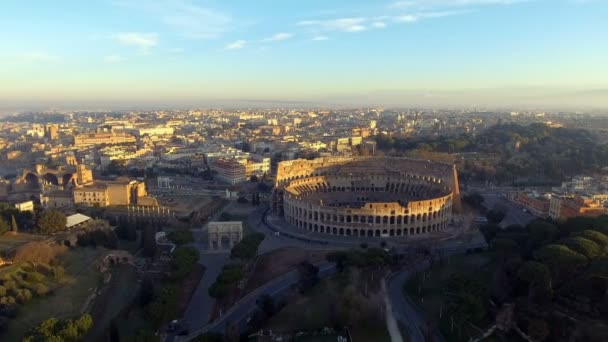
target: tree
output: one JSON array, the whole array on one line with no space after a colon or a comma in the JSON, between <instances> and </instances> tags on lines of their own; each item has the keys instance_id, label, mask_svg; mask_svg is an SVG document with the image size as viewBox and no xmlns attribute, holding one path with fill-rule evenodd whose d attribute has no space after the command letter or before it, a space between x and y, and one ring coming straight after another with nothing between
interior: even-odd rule
<instances>
[{"instance_id":1,"label":"tree","mask_svg":"<svg viewBox=\"0 0 608 342\"><path fill-rule=\"evenodd\" d=\"M257 254L259 246L266 236L262 233L254 233L244 237L241 241L234 246L231 251L231 258L236 259L240 259L246 261L253 259Z\"/></svg>"},{"instance_id":2,"label":"tree","mask_svg":"<svg viewBox=\"0 0 608 342\"><path fill-rule=\"evenodd\" d=\"M578 232L573 235L575 236L579 236L593 241L605 248L608 247L608 236L600 232L593 230L583 230L585 231Z\"/></svg>"},{"instance_id":3,"label":"tree","mask_svg":"<svg viewBox=\"0 0 608 342\"><path fill-rule=\"evenodd\" d=\"M492 223L499 223L503 220L506 215L505 212L499 210L493 209L489 211L488 210L487 216L486 216L489 222Z\"/></svg>"},{"instance_id":4,"label":"tree","mask_svg":"<svg viewBox=\"0 0 608 342\"><path fill-rule=\"evenodd\" d=\"M540 250L536 252L535 256L539 261L548 266L552 273L556 275L557 278L562 278L576 270L587 263L587 259L585 256L570 249L567 246L559 244L550 244L541 248Z\"/></svg>"},{"instance_id":5,"label":"tree","mask_svg":"<svg viewBox=\"0 0 608 342\"><path fill-rule=\"evenodd\" d=\"M188 229L184 229L182 230L178 230L170 232L167 236L172 242L179 246L190 243L194 242L194 238L192 233L193 232Z\"/></svg>"},{"instance_id":6,"label":"tree","mask_svg":"<svg viewBox=\"0 0 608 342\"><path fill-rule=\"evenodd\" d=\"M31 330L29 334L22 340L35 342L40 341L45 341L60 342L65 341L69 342L82 340L85 334L89 331L92 326L92 318L89 314L85 314L76 320L72 320L68 319L64 320L60 320L56 318L50 318L44 321L39 325Z\"/></svg>"},{"instance_id":7,"label":"tree","mask_svg":"<svg viewBox=\"0 0 608 342\"><path fill-rule=\"evenodd\" d=\"M553 295L553 291L551 281L551 275L549 269L542 263L534 261L526 261L519 269L517 273L518 278L523 281L528 285L528 299L535 301L542 301L550 299Z\"/></svg>"},{"instance_id":8,"label":"tree","mask_svg":"<svg viewBox=\"0 0 608 342\"><path fill-rule=\"evenodd\" d=\"M18 248L13 259L15 263L16 262L32 262L44 264L49 264L59 255L65 252L67 249L65 246L56 244L50 245L44 242L28 242Z\"/></svg>"},{"instance_id":9,"label":"tree","mask_svg":"<svg viewBox=\"0 0 608 342\"><path fill-rule=\"evenodd\" d=\"M544 320L538 319L532 319L528 322L527 333L534 341L542 341L546 339L549 335L550 331L548 325Z\"/></svg>"},{"instance_id":10,"label":"tree","mask_svg":"<svg viewBox=\"0 0 608 342\"><path fill-rule=\"evenodd\" d=\"M197 249L193 247L182 246L182 247L177 248L174 254L174 258L172 264L174 271L173 276L178 279L181 279L188 275L192 270L193 266L198 262L199 258L199 253Z\"/></svg>"},{"instance_id":11,"label":"tree","mask_svg":"<svg viewBox=\"0 0 608 342\"><path fill-rule=\"evenodd\" d=\"M593 259L597 257L602 256L604 252L603 248L598 244L592 240L587 239L583 237L578 236L569 238L563 240L562 243L572 250L581 254L585 256L589 259Z\"/></svg>"},{"instance_id":12,"label":"tree","mask_svg":"<svg viewBox=\"0 0 608 342\"><path fill-rule=\"evenodd\" d=\"M18 233L18 226L14 215L11 215L11 229L14 234Z\"/></svg>"},{"instance_id":13,"label":"tree","mask_svg":"<svg viewBox=\"0 0 608 342\"><path fill-rule=\"evenodd\" d=\"M304 261L298 265L297 272L298 270L298 282L301 293L305 293L313 287L318 283L319 279L318 272L319 274L319 268L307 261Z\"/></svg>"},{"instance_id":14,"label":"tree","mask_svg":"<svg viewBox=\"0 0 608 342\"><path fill-rule=\"evenodd\" d=\"M142 281L142 284L139 293L139 306L144 307L151 302L154 298L154 282L152 278L148 276L145 276Z\"/></svg>"},{"instance_id":15,"label":"tree","mask_svg":"<svg viewBox=\"0 0 608 342\"><path fill-rule=\"evenodd\" d=\"M266 294L263 294L256 302L257 306L264 312L267 317L269 317L273 316L276 312L276 306L274 300L270 295Z\"/></svg>"},{"instance_id":16,"label":"tree","mask_svg":"<svg viewBox=\"0 0 608 342\"><path fill-rule=\"evenodd\" d=\"M67 221L66 216L62 213L56 210L45 210L38 218L36 224L38 232L42 234L52 234L66 229L66 225Z\"/></svg>"},{"instance_id":17,"label":"tree","mask_svg":"<svg viewBox=\"0 0 608 342\"><path fill-rule=\"evenodd\" d=\"M0 217L0 235L1 235L9 231L9 224L3 219L5 218Z\"/></svg>"},{"instance_id":18,"label":"tree","mask_svg":"<svg viewBox=\"0 0 608 342\"><path fill-rule=\"evenodd\" d=\"M480 227L480 230L484 237L487 243L490 244L491 242L501 230L500 226L494 223L487 223L489 224L485 224Z\"/></svg>"},{"instance_id":19,"label":"tree","mask_svg":"<svg viewBox=\"0 0 608 342\"><path fill-rule=\"evenodd\" d=\"M154 228L150 225L146 225L143 229L142 236L143 250L145 257L152 257L155 255L157 247L155 237L155 232Z\"/></svg>"}]
</instances>

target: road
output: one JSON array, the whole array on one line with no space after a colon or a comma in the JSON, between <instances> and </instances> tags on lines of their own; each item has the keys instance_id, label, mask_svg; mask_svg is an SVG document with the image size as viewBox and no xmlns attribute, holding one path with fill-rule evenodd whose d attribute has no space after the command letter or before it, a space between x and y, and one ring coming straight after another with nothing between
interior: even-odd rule
<instances>
[{"instance_id":1,"label":"road","mask_svg":"<svg viewBox=\"0 0 608 342\"><path fill-rule=\"evenodd\" d=\"M486 208L491 209L497 206L506 209L506 217L500 222L500 226L504 228L514 224L525 226L532 221L537 218L537 217L528 212L524 212L520 207L509 201L499 192L482 192L481 194L484 198L483 204Z\"/></svg>"},{"instance_id":2,"label":"road","mask_svg":"<svg viewBox=\"0 0 608 342\"><path fill-rule=\"evenodd\" d=\"M406 296L403 290L403 286L411 274L405 270L388 278L387 285L388 294L392 305L393 314L396 320L401 323L401 325L405 327L409 336L409 340L415 342L425 342L425 332L428 326L420 313Z\"/></svg>"},{"instance_id":3,"label":"road","mask_svg":"<svg viewBox=\"0 0 608 342\"><path fill-rule=\"evenodd\" d=\"M229 253L215 253L213 254L201 254L199 261L206 269L202 278L190 301L189 305L182 319L185 326L190 327L200 326L207 324L213 309L215 301L208 293L209 287L213 284L229 257Z\"/></svg>"},{"instance_id":4,"label":"road","mask_svg":"<svg viewBox=\"0 0 608 342\"><path fill-rule=\"evenodd\" d=\"M245 322L257 307L255 302L262 294L268 294L275 298L279 297L297 282L297 271L292 271L271 281L247 295L238 302L219 319L208 324L208 320L215 301L208 294L208 289L218 276L230 256L226 253L207 253L204 245L197 239L196 247L202 252L200 262L207 269L193 296L184 316L183 320L191 333L187 338L170 336L166 341L179 340L189 340L204 332L211 331L224 333L227 323L237 323L243 332L246 327ZM268 253L279 248L292 247L299 247L325 249L336 249L352 247L347 245L337 246L331 244L322 244L282 235L276 236L273 229L266 220L267 207L261 206L249 215L249 226L255 230L266 233L266 237L260 248L260 254ZM409 275L405 273L398 276L388 282L388 293L391 300L396 318L405 326L410 327L410 318L413 317L415 323L410 334L418 338L423 331L423 320L415 314L416 310L404 303L402 286ZM447 254L458 253L472 247L485 247L485 242L454 238L441 242L443 252ZM320 276L325 277L335 273L335 267L325 263L321 265ZM204 234L205 228L195 230L198 235ZM412 246L399 246L398 250L406 250Z\"/></svg>"},{"instance_id":5,"label":"road","mask_svg":"<svg viewBox=\"0 0 608 342\"><path fill-rule=\"evenodd\" d=\"M189 341L206 332L211 332L225 333L227 324L237 324L243 333L246 328L246 321L257 309L256 300L263 295L268 295L272 297L276 300L287 293L289 289L297 284L298 280L298 273L294 270L274 279L248 294L232 306L223 316L211 323L196 327L190 327L190 335L183 337L177 337L175 341ZM335 265L330 263L325 262L317 265L319 268L319 277L322 279L333 275L336 271Z\"/></svg>"}]
</instances>

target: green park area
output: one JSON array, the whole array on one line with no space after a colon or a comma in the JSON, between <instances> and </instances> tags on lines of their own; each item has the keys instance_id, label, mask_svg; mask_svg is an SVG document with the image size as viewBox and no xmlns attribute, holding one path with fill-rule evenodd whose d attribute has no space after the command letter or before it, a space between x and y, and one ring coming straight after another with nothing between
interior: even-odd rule
<instances>
[{"instance_id":1,"label":"green park area","mask_svg":"<svg viewBox=\"0 0 608 342\"><path fill-rule=\"evenodd\" d=\"M98 286L102 283L102 276L93 265L105 251L101 249L84 249L80 248L58 256L56 260L50 263L18 262L0 270L0 277L2 284L0 290L1 299L10 302L15 298L15 313L5 312L8 314L3 339L10 341L20 340L30 329L50 317L63 318L69 318L78 316L83 312Z\"/></svg>"},{"instance_id":2,"label":"green park area","mask_svg":"<svg viewBox=\"0 0 608 342\"><path fill-rule=\"evenodd\" d=\"M353 273L340 274L329 279L322 281L307 292L294 294L287 304L273 317L269 320L265 328L280 332L286 332L309 331L321 329L325 327L339 327L348 326L352 337L354 341L391 341L388 333L382 312L382 299L378 293L366 296L360 294L356 291L359 275Z\"/></svg>"},{"instance_id":3,"label":"green park area","mask_svg":"<svg viewBox=\"0 0 608 342\"><path fill-rule=\"evenodd\" d=\"M463 282L479 290L480 301L489 301L489 294L484 285L492 282L494 263L490 253L478 253L450 257L432 266L429 270L415 274L405 285L405 291L414 304L420 308L428 319L436 326L438 325L444 337L449 341L461 341L468 340L470 336L477 336L480 331L474 327L478 325L485 327L489 322L483 317L468 324L462 324L448 306L452 295L450 288L457 282ZM474 280L460 277L464 275L471 275L474 274Z\"/></svg>"},{"instance_id":4,"label":"green park area","mask_svg":"<svg viewBox=\"0 0 608 342\"><path fill-rule=\"evenodd\" d=\"M422 308L431 324L439 328L448 341L466 341L486 335L505 341L533 340L538 341L578 340L585 341L607 341L608 329L605 318L608 311L608 224L608 216L601 216L597 218L575 218L560 222L538 219L525 226L515 225L503 228L491 223L482 226L481 231L489 245L489 251L446 258L432 266L429 270L417 274L407 284L405 289L416 305Z\"/></svg>"}]
</instances>

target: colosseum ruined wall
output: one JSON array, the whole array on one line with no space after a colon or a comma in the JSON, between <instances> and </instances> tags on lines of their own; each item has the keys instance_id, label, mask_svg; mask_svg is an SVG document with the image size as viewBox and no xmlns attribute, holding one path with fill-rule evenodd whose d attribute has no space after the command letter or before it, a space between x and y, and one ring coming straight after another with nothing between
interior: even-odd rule
<instances>
[{"instance_id":1,"label":"colosseum ruined wall","mask_svg":"<svg viewBox=\"0 0 608 342\"><path fill-rule=\"evenodd\" d=\"M454 165L407 158L379 157L327 157L310 160L303 159L280 162L278 167L273 200L273 210L290 224L303 231L343 236L366 237L404 237L427 234L445 229L451 220L452 211L460 206L457 172Z\"/></svg>"}]
</instances>

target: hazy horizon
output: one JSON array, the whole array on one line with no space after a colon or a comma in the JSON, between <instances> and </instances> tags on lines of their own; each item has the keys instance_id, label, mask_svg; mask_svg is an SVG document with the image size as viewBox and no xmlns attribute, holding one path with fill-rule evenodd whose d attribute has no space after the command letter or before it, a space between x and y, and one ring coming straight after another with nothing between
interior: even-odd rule
<instances>
[{"instance_id":1,"label":"hazy horizon","mask_svg":"<svg viewBox=\"0 0 608 342\"><path fill-rule=\"evenodd\" d=\"M5 112L30 108L104 108L147 107L238 106L244 103L292 103L331 107L354 106L416 106L438 108L454 107L529 108L597 110L608 109L608 70L605 66L608 48L604 43L608 25L608 3L600 0L503 0L317 1L308 2L185 0L99 0L86 2L65 0L46 2L7 0L0 15L0 29L8 38L0 53L3 81L0 85L0 109Z\"/></svg>"}]
</instances>

